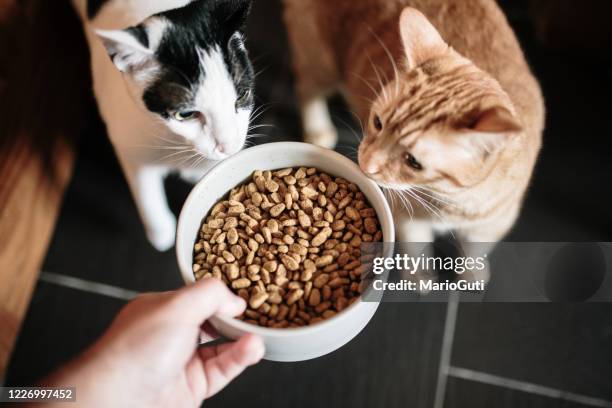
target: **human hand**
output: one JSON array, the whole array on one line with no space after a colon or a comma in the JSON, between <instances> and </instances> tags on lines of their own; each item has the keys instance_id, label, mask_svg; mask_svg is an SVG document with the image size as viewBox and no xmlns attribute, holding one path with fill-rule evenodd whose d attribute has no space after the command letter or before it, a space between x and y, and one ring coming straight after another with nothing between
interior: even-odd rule
<instances>
[{"instance_id":1,"label":"human hand","mask_svg":"<svg viewBox=\"0 0 612 408\"><path fill-rule=\"evenodd\" d=\"M141 295L123 308L105 334L83 355L45 383L57 386L76 386L77 404L89 407L103 406L156 407L198 407L203 400L217 393L248 366L256 363L263 357L264 349L261 339L253 335L247 335L235 342L215 346L199 347L199 340L206 341L212 338L211 328L205 320L214 315L236 316L245 309L245 300L232 294L223 283L215 279L206 279L174 292L156 293Z\"/></svg>"}]
</instances>

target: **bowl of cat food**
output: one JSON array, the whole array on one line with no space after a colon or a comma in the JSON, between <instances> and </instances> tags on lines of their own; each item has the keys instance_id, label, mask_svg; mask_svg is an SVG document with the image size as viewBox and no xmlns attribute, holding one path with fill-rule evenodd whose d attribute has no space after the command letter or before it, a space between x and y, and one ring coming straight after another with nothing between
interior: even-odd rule
<instances>
[{"instance_id":1,"label":"bowl of cat food","mask_svg":"<svg viewBox=\"0 0 612 408\"><path fill-rule=\"evenodd\" d=\"M334 151L305 143L281 142L262 145L242 151L213 167L194 188L185 202L178 221L176 248L179 267L183 278L187 284L206 278L220 279L235 293L245 299L248 308L237 318L215 317L210 322L222 336L235 339L247 333L254 333L262 338L266 347L265 359L277 361L298 361L318 357L337 349L352 339L366 326L378 307L378 302L360 300L364 290L362 278L366 268L362 261L363 243L394 242L393 220L387 201L378 186L364 175L356 164Z\"/></svg>"}]
</instances>

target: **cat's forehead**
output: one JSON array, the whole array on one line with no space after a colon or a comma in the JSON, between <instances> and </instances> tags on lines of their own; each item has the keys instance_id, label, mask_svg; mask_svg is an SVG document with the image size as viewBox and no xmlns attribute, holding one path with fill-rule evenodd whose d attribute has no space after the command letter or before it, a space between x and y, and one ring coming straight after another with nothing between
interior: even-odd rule
<instances>
[{"instance_id":1,"label":"cat's forehead","mask_svg":"<svg viewBox=\"0 0 612 408\"><path fill-rule=\"evenodd\" d=\"M198 30L193 27L187 27L170 22L163 19L156 19L159 23L152 25L160 38L154 49L156 59L161 66L171 66L177 69L185 76L182 78L190 83L196 82L202 74L202 68L199 62L200 60L199 53L203 51L208 52L216 48L219 44L213 36L203 30Z\"/></svg>"},{"instance_id":2,"label":"cat's forehead","mask_svg":"<svg viewBox=\"0 0 612 408\"><path fill-rule=\"evenodd\" d=\"M445 70L431 70L417 69L410 71L397 87L393 88L394 97L387 100L381 99L380 109L392 130L400 135L407 135L420 130L429 129L436 126L454 123L479 106L485 97L497 94L497 89L492 88L491 84L486 75L471 65L461 65Z\"/></svg>"},{"instance_id":3,"label":"cat's forehead","mask_svg":"<svg viewBox=\"0 0 612 408\"><path fill-rule=\"evenodd\" d=\"M155 69L150 81L144 90L143 100L148 109L163 116L172 111L201 108L213 102L218 103L226 99L231 100L230 109L233 109L233 104L238 94L253 86L253 71L240 35L233 35L224 48L216 42L189 41L195 37L178 29L166 26L160 37L155 54Z\"/></svg>"}]
</instances>

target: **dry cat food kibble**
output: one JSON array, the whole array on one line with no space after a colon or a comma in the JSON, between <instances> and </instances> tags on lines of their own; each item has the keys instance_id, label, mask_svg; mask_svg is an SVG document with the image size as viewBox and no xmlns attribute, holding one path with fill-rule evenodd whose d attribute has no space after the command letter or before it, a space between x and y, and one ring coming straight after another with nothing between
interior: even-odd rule
<instances>
[{"instance_id":1,"label":"dry cat food kibble","mask_svg":"<svg viewBox=\"0 0 612 408\"><path fill-rule=\"evenodd\" d=\"M364 270L360 260L362 242L377 242L383 239L375 210L369 206L364 195L355 184L341 178L331 176L316 169L300 167L271 171L255 171L248 181L231 190L228 198L215 204L203 222L194 249L193 271L196 279L214 277L223 280L233 291L246 300L248 307L239 318L250 323L274 328L297 327L315 323L339 313L359 297L361 290L361 275Z\"/></svg>"}]
</instances>

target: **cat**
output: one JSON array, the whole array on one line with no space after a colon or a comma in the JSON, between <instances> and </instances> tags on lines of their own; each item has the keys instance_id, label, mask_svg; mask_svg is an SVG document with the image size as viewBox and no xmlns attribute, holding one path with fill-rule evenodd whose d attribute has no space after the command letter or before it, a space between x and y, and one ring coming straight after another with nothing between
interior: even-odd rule
<instances>
[{"instance_id":1,"label":"cat","mask_svg":"<svg viewBox=\"0 0 612 408\"><path fill-rule=\"evenodd\" d=\"M164 176L175 170L185 179L192 182L198 181L209 167L239 151L244 145L254 104L254 74L244 43L244 28L251 4L251 0L74 0L74 5L83 23L90 50L94 91L100 113L129 185L150 243L159 251L167 250L175 244L176 220L168 206L163 184Z\"/></svg>"},{"instance_id":2,"label":"cat","mask_svg":"<svg viewBox=\"0 0 612 408\"><path fill-rule=\"evenodd\" d=\"M436 233L451 231L468 256L487 254L515 223L540 149L544 122L544 103L539 85L530 71L518 42L503 13L493 0L358 0L331 2L324 0L285 0L284 16L291 44L297 91L301 105L305 141L329 147L336 143L336 131L329 116L325 98L334 91L341 90L363 125L363 137L358 150L358 161L363 173L400 199L392 203L398 241L418 243L433 242ZM469 270L472 279L488 280L488 267L481 271ZM429 251L416 244L412 251ZM434 271L418 271L423 275L431 275ZM488 243L470 246L470 241Z\"/></svg>"}]
</instances>

